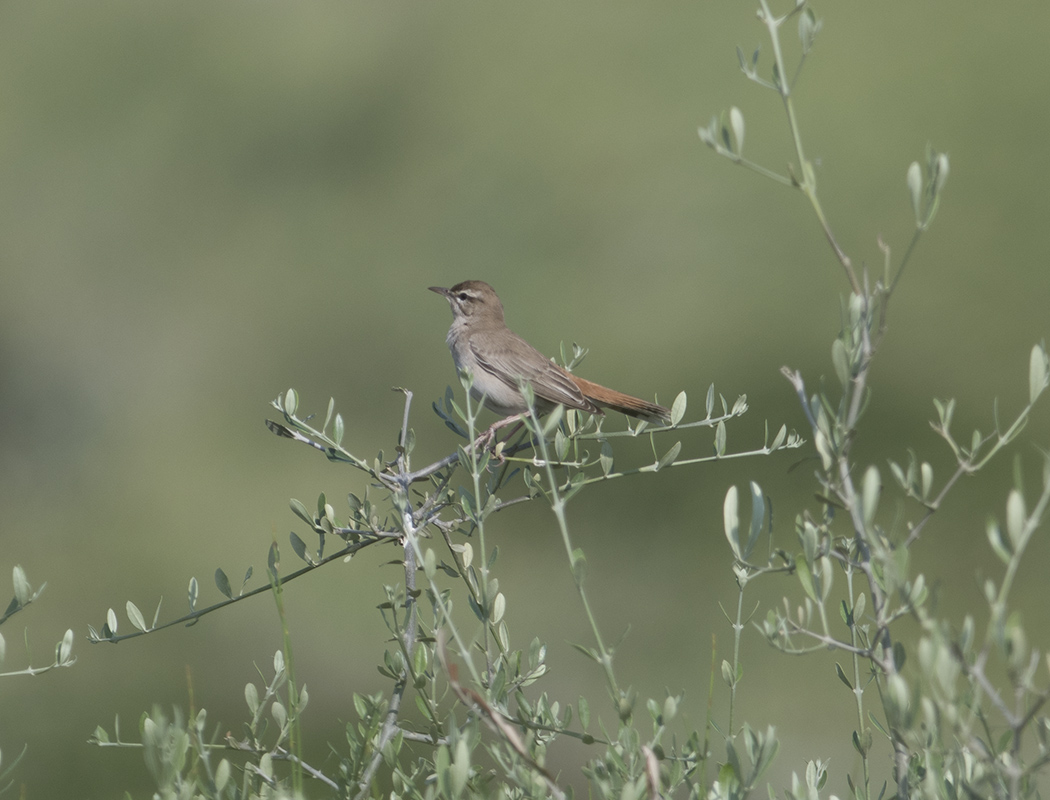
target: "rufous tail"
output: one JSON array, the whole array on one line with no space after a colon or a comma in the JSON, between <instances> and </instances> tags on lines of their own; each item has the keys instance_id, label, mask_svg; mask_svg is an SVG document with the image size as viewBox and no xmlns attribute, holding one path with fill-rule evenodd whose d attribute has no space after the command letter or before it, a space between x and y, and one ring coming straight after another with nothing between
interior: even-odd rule
<instances>
[{"instance_id":1,"label":"rufous tail","mask_svg":"<svg viewBox=\"0 0 1050 800\"><path fill-rule=\"evenodd\" d=\"M599 406L611 409L630 416L654 422L660 422L665 423L670 421L670 411L663 406L634 397L572 375L572 379L577 385L585 397Z\"/></svg>"}]
</instances>

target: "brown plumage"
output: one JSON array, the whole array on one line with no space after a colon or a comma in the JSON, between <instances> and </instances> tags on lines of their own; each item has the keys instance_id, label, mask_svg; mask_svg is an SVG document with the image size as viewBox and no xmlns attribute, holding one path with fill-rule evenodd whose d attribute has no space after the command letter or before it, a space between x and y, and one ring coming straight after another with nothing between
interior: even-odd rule
<instances>
[{"instance_id":1,"label":"brown plumage","mask_svg":"<svg viewBox=\"0 0 1050 800\"><path fill-rule=\"evenodd\" d=\"M449 288L429 287L449 300L454 318L446 339L458 369L470 369L474 376L473 395L484 400L486 406L497 413L506 416L523 413L527 408L519 387L519 380L532 386L538 412L546 413L558 405L600 414L605 407L634 417L656 422L670 421L670 411L665 407L608 388L576 376L551 361L505 325L503 307L494 290L486 282L470 280Z\"/></svg>"}]
</instances>

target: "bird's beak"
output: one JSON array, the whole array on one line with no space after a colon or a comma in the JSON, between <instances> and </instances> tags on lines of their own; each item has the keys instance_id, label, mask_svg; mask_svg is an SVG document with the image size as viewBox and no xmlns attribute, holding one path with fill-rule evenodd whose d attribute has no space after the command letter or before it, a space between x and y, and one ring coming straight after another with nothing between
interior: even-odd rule
<instances>
[{"instance_id":1,"label":"bird's beak","mask_svg":"<svg viewBox=\"0 0 1050 800\"><path fill-rule=\"evenodd\" d=\"M436 287L428 287L430 291L437 293L447 298L450 290L448 288Z\"/></svg>"}]
</instances>

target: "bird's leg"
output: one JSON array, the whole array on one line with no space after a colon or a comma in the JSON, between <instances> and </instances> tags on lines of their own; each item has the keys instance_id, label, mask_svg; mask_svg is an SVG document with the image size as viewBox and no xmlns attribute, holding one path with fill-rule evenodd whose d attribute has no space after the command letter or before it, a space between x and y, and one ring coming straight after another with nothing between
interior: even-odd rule
<instances>
[{"instance_id":1,"label":"bird's leg","mask_svg":"<svg viewBox=\"0 0 1050 800\"><path fill-rule=\"evenodd\" d=\"M523 420L519 420L514 427L503 440L494 443L493 450L493 454L499 463L505 462L504 449L508 446L510 446L512 441L525 424ZM521 441L520 438L517 444L520 445ZM526 438L523 435L522 439ZM516 453L516 450L511 451Z\"/></svg>"},{"instance_id":2,"label":"bird's leg","mask_svg":"<svg viewBox=\"0 0 1050 800\"><path fill-rule=\"evenodd\" d=\"M479 447L488 448L493 445L498 430L511 424L516 422L517 426L512 431L508 439L524 424L523 419L525 414L518 414L509 416L494 423L489 428L476 438L472 445L475 448Z\"/></svg>"}]
</instances>

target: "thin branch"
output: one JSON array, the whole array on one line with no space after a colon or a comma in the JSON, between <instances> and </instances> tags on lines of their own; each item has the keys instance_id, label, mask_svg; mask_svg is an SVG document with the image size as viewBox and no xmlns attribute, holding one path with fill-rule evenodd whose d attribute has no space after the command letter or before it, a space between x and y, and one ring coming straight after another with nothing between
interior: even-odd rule
<instances>
[{"instance_id":1,"label":"thin branch","mask_svg":"<svg viewBox=\"0 0 1050 800\"><path fill-rule=\"evenodd\" d=\"M444 636L439 632L435 650L450 687L462 703L469 708L478 708L481 712L481 718L491 730L499 735L533 770L543 778L550 792L558 800L565 800L565 795L552 776L529 752L518 733L505 717L491 706L477 691L470 687L464 687L458 680L458 671L455 665L448 662Z\"/></svg>"},{"instance_id":2,"label":"thin branch","mask_svg":"<svg viewBox=\"0 0 1050 800\"><path fill-rule=\"evenodd\" d=\"M262 593L271 591L271 586L267 584L219 602L203 609L197 610L171 621L143 630L137 630L128 634L105 637L87 637L92 644L101 643L115 643L149 634L181 624L193 625L201 618L220 609ZM398 537L392 537L384 533L381 537L347 544L346 547L298 570L281 579L281 583L284 584L335 560L342 559L374 544L392 542Z\"/></svg>"},{"instance_id":3,"label":"thin branch","mask_svg":"<svg viewBox=\"0 0 1050 800\"><path fill-rule=\"evenodd\" d=\"M967 675L976 680L989 699L1002 716L1011 730L1016 729L1018 719L1000 695L995 687L984 673L983 664L987 653L983 652L972 666L966 660L964 655L957 645L953 644L952 649L957 661Z\"/></svg>"},{"instance_id":4,"label":"thin branch","mask_svg":"<svg viewBox=\"0 0 1050 800\"><path fill-rule=\"evenodd\" d=\"M959 465L957 469L934 500L928 504L926 513L923 517L915 526L905 541L904 547L908 548L920 536L923 529L938 509L947 494L960 477L971 472L970 465L966 462Z\"/></svg>"},{"instance_id":5,"label":"thin branch","mask_svg":"<svg viewBox=\"0 0 1050 800\"><path fill-rule=\"evenodd\" d=\"M805 393L805 385L799 370L792 371L789 367L785 366L781 368L781 373L792 385L798 397L807 420L815 434L818 428L816 421L809 406L809 403Z\"/></svg>"},{"instance_id":6,"label":"thin branch","mask_svg":"<svg viewBox=\"0 0 1050 800\"><path fill-rule=\"evenodd\" d=\"M828 650L840 650L866 658L872 657L873 652L871 648L862 648L837 639L829 635L820 633L801 626L786 617L785 620L795 633L807 636L821 643ZM782 650L790 654L800 654L813 651L810 649L789 651Z\"/></svg>"},{"instance_id":7,"label":"thin branch","mask_svg":"<svg viewBox=\"0 0 1050 800\"><path fill-rule=\"evenodd\" d=\"M340 788L338 783L327 776L317 768L313 767L294 755L284 750L284 748L277 748L279 749L271 754L274 759L286 761L297 764L307 775L325 784L330 788L337 790Z\"/></svg>"},{"instance_id":8,"label":"thin branch","mask_svg":"<svg viewBox=\"0 0 1050 800\"><path fill-rule=\"evenodd\" d=\"M417 533L415 512L407 495L412 481L407 479L409 457L405 450L412 393L405 390L406 399L401 436L401 450L398 460L399 470L397 480L405 511L402 516L405 581L405 608L407 613L404 627L400 632L404 663L401 674L395 683L387 709L384 722L375 746L373 755L361 778L355 800L363 800L370 795L373 781L376 773L383 760L383 751L399 730L398 718L411 673L410 665L417 638L417 622L416 583L417 561L415 537ZM395 609L394 618L396 626L397 615Z\"/></svg>"}]
</instances>

